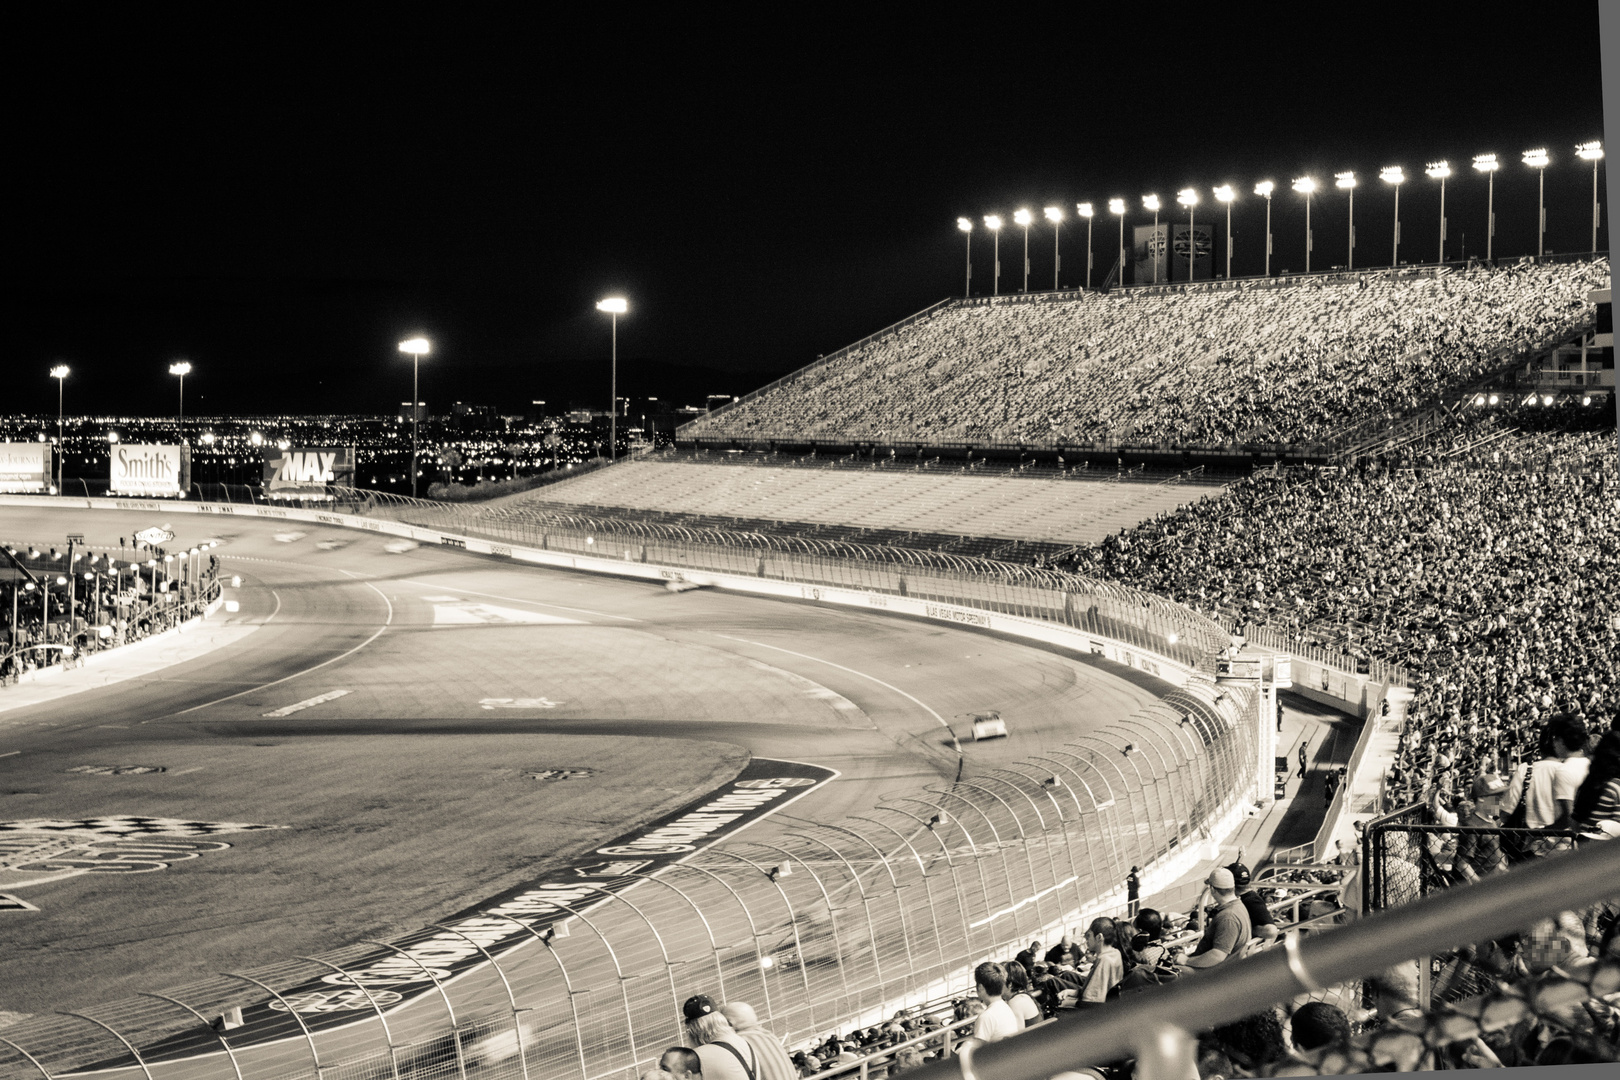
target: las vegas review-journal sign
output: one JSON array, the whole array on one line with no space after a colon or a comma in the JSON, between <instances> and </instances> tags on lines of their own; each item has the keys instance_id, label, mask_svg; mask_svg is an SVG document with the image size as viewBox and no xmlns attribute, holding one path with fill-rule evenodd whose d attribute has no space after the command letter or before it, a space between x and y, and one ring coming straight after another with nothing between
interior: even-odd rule
<instances>
[{"instance_id":1,"label":"las vegas review-journal sign","mask_svg":"<svg viewBox=\"0 0 1620 1080\"><path fill-rule=\"evenodd\" d=\"M0 443L0 493L43 493L47 491L52 473L52 450L48 443Z\"/></svg>"}]
</instances>

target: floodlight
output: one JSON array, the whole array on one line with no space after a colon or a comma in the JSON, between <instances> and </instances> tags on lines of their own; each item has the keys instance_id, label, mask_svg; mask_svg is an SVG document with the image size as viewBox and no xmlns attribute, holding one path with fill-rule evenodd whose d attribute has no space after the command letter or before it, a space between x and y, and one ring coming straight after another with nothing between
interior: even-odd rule
<instances>
[{"instance_id":1,"label":"floodlight","mask_svg":"<svg viewBox=\"0 0 1620 1080\"><path fill-rule=\"evenodd\" d=\"M1018 226L1026 227L1031 224L1033 219L1031 213L1028 209L1020 209L1014 212L1013 219Z\"/></svg>"},{"instance_id":2,"label":"floodlight","mask_svg":"<svg viewBox=\"0 0 1620 1080\"><path fill-rule=\"evenodd\" d=\"M191 373L192 367L189 362L182 361L170 364L168 371L172 375L183 376Z\"/></svg>"},{"instance_id":3,"label":"floodlight","mask_svg":"<svg viewBox=\"0 0 1620 1080\"><path fill-rule=\"evenodd\" d=\"M420 337L404 340L398 344L398 351L418 357L430 353L431 348L430 343L427 339Z\"/></svg>"},{"instance_id":4,"label":"floodlight","mask_svg":"<svg viewBox=\"0 0 1620 1080\"><path fill-rule=\"evenodd\" d=\"M1340 189L1354 189L1357 185L1357 181L1353 171L1335 173L1335 186Z\"/></svg>"},{"instance_id":5,"label":"floodlight","mask_svg":"<svg viewBox=\"0 0 1620 1080\"><path fill-rule=\"evenodd\" d=\"M1055 224L1061 223L1064 219L1064 215L1061 208L1054 206L1049 206L1044 209L1044 215L1047 220Z\"/></svg>"},{"instance_id":6,"label":"floodlight","mask_svg":"<svg viewBox=\"0 0 1620 1080\"><path fill-rule=\"evenodd\" d=\"M1490 173L1499 169L1500 164L1495 153L1475 155L1472 162L1472 167L1481 172Z\"/></svg>"},{"instance_id":7,"label":"floodlight","mask_svg":"<svg viewBox=\"0 0 1620 1080\"><path fill-rule=\"evenodd\" d=\"M957 226L959 230L965 233L971 233L973 226L971 220L965 217L959 217L957 220Z\"/></svg>"},{"instance_id":8,"label":"floodlight","mask_svg":"<svg viewBox=\"0 0 1620 1080\"><path fill-rule=\"evenodd\" d=\"M596 310L618 314L627 312L627 301L623 298L609 298L598 302L596 306Z\"/></svg>"},{"instance_id":9,"label":"floodlight","mask_svg":"<svg viewBox=\"0 0 1620 1080\"><path fill-rule=\"evenodd\" d=\"M1405 182L1405 176L1402 167L1398 166L1392 166L1381 169L1379 176L1385 182L1398 185Z\"/></svg>"},{"instance_id":10,"label":"floodlight","mask_svg":"<svg viewBox=\"0 0 1620 1080\"><path fill-rule=\"evenodd\" d=\"M1109 211L1113 213L1122 215L1126 212L1125 201L1121 198L1113 198L1109 200Z\"/></svg>"},{"instance_id":11,"label":"floodlight","mask_svg":"<svg viewBox=\"0 0 1620 1080\"><path fill-rule=\"evenodd\" d=\"M1543 148L1524 151L1521 159L1526 166L1537 168L1546 168L1550 162L1547 150Z\"/></svg>"},{"instance_id":12,"label":"floodlight","mask_svg":"<svg viewBox=\"0 0 1620 1080\"><path fill-rule=\"evenodd\" d=\"M1189 188L1180 191L1177 195L1177 200L1178 204L1190 207L1196 205L1199 201L1199 197L1195 189Z\"/></svg>"},{"instance_id":13,"label":"floodlight","mask_svg":"<svg viewBox=\"0 0 1620 1080\"><path fill-rule=\"evenodd\" d=\"M1213 189L1213 194L1218 201L1225 203L1231 203L1235 198L1235 193L1233 189L1230 185L1221 185Z\"/></svg>"},{"instance_id":14,"label":"floodlight","mask_svg":"<svg viewBox=\"0 0 1620 1080\"><path fill-rule=\"evenodd\" d=\"M1576 156L1582 160L1599 160L1605 155L1600 141L1588 141L1576 145Z\"/></svg>"},{"instance_id":15,"label":"floodlight","mask_svg":"<svg viewBox=\"0 0 1620 1080\"><path fill-rule=\"evenodd\" d=\"M1543 406L1550 407L1553 403L1554 399L1552 395L1544 395L1542 398L1542 402Z\"/></svg>"},{"instance_id":16,"label":"floodlight","mask_svg":"<svg viewBox=\"0 0 1620 1080\"><path fill-rule=\"evenodd\" d=\"M50 377L64 379L68 375L70 370L67 365L56 365L49 370Z\"/></svg>"},{"instance_id":17,"label":"floodlight","mask_svg":"<svg viewBox=\"0 0 1620 1080\"><path fill-rule=\"evenodd\" d=\"M1255 184L1254 193L1259 196L1269 198L1275 190L1275 184L1268 180Z\"/></svg>"},{"instance_id":18,"label":"floodlight","mask_svg":"<svg viewBox=\"0 0 1620 1080\"><path fill-rule=\"evenodd\" d=\"M1501 398L1496 394L1489 395L1488 404L1492 406L1499 404Z\"/></svg>"},{"instance_id":19,"label":"floodlight","mask_svg":"<svg viewBox=\"0 0 1620 1080\"><path fill-rule=\"evenodd\" d=\"M1299 193L1310 194L1316 189L1316 183L1313 178L1308 176L1296 179L1292 183L1292 189Z\"/></svg>"},{"instance_id":20,"label":"floodlight","mask_svg":"<svg viewBox=\"0 0 1620 1080\"><path fill-rule=\"evenodd\" d=\"M1447 160L1441 160L1441 161L1429 163L1425 169L1425 174L1431 178L1440 179L1448 178L1451 174L1451 169Z\"/></svg>"},{"instance_id":21,"label":"floodlight","mask_svg":"<svg viewBox=\"0 0 1620 1080\"><path fill-rule=\"evenodd\" d=\"M1145 209L1152 211L1156 213L1161 209L1161 204L1159 198L1156 194L1150 194L1143 197L1142 201Z\"/></svg>"},{"instance_id":22,"label":"floodlight","mask_svg":"<svg viewBox=\"0 0 1620 1080\"><path fill-rule=\"evenodd\" d=\"M992 231L997 231L1002 227L1003 221L1001 217L997 215L986 215L984 219L985 226Z\"/></svg>"},{"instance_id":23,"label":"floodlight","mask_svg":"<svg viewBox=\"0 0 1620 1080\"><path fill-rule=\"evenodd\" d=\"M1088 219L1092 218L1094 214L1093 204L1087 202L1077 204L1077 213L1082 217Z\"/></svg>"}]
</instances>

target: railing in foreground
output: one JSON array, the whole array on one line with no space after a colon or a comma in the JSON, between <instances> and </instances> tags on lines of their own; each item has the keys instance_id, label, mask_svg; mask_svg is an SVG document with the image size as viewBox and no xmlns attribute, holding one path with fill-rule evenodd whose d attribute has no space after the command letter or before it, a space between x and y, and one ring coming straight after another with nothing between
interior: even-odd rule
<instances>
[{"instance_id":1,"label":"railing in foreground","mask_svg":"<svg viewBox=\"0 0 1620 1080\"><path fill-rule=\"evenodd\" d=\"M1437 894L1340 929L1306 937L1290 934L1284 946L1183 979L1167 987L1108 1004L1064 1022L1048 1025L906 1073L915 1080L1043 1080L1063 1072L1135 1058L1137 1080L1181 1080L1195 1073L1193 1034L1246 1018L1274 1004L1379 973L1406 960L1511 934L1555 913L1585 907L1615 896L1620 884L1620 842L1599 842L1526 868ZM1473 1039L1504 1017L1562 1010L1584 999L1611 995L1620 989L1620 963L1611 957L1583 968L1578 979L1554 969L1523 1000L1508 994L1451 1007L1412 1029L1396 1028L1373 1042L1371 1066L1394 1064L1412 1068L1428 1047Z\"/></svg>"}]
</instances>

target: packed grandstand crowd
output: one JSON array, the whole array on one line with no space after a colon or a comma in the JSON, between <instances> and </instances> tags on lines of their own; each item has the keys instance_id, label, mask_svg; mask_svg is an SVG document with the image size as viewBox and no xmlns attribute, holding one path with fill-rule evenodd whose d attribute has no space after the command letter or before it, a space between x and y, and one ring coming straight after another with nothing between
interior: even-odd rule
<instances>
[{"instance_id":1,"label":"packed grandstand crowd","mask_svg":"<svg viewBox=\"0 0 1620 1080\"><path fill-rule=\"evenodd\" d=\"M1567 337L1590 318L1587 293L1609 283L1607 259L1416 272L1375 272L1304 279L1290 288L1196 289L1173 295L1083 293L1031 302L957 302L885 336L805 369L790 381L684 427L681 438L869 440L886 443L965 441L1053 445L1126 440L1154 444L1314 443L1328 438L1348 420L1407 412L1434 401L1442 389L1502 367L1504 357Z\"/></svg>"}]
</instances>

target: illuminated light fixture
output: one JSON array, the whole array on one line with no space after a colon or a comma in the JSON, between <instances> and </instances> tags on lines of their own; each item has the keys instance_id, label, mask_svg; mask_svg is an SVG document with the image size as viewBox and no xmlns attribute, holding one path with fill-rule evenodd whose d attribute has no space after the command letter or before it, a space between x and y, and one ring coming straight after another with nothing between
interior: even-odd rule
<instances>
[{"instance_id":1,"label":"illuminated light fixture","mask_svg":"<svg viewBox=\"0 0 1620 1080\"><path fill-rule=\"evenodd\" d=\"M1487 262L1493 258L1494 222L1494 174L1501 166L1495 153L1475 155L1472 161L1472 166L1475 170L1485 173L1488 178L1487 246Z\"/></svg>"},{"instance_id":2,"label":"illuminated light fixture","mask_svg":"<svg viewBox=\"0 0 1620 1080\"><path fill-rule=\"evenodd\" d=\"M110 444L115 444L119 442L120 437L116 431L109 431L106 436L107 440Z\"/></svg>"},{"instance_id":3,"label":"illuminated light fixture","mask_svg":"<svg viewBox=\"0 0 1620 1080\"><path fill-rule=\"evenodd\" d=\"M1488 400L1488 404L1492 406L1499 404L1501 398L1496 394L1490 394Z\"/></svg>"},{"instance_id":4,"label":"illuminated light fixture","mask_svg":"<svg viewBox=\"0 0 1620 1080\"><path fill-rule=\"evenodd\" d=\"M1143 196L1142 201L1144 208L1150 210L1154 213L1153 250L1153 283L1158 284L1160 277L1161 253L1164 245L1159 234L1159 226L1158 215L1162 205L1159 198L1155 193Z\"/></svg>"},{"instance_id":5,"label":"illuminated light fixture","mask_svg":"<svg viewBox=\"0 0 1620 1080\"><path fill-rule=\"evenodd\" d=\"M399 342L397 348L399 352L411 356L413 364L413 388L410 402L412 422L411 491L413 499L417 494L419 449L418 430L421 407L419 392L419 362L422 356L430 354L431 344L427 338L418 336Z\"/></svg>"},{"instance_id":6,"label":"illuminated light fixture","mask_svg":"<svg viewBox=\"0 0 1620 1080\"><path fill-rule=\"evenodd\" d=\"M1089 202L1076 203L1076 208L1078 215L1087 221L1087 261L1086 288L1090 290L1093 265L1093 256L1092 235L1094 211L1093 205Z\"/></svg>"},{"instance_id":7,"label":"illuminated light fixture","mask_svg":"<svg viewBox=\"0 0 1620 1080\"><path fill-rule=\"evenodd\" d=\"M1522 163L1538 170L1538 258L1544 254L1544 242L1546 227L1546 212L1544 198L1544 187L1545 169L1551 161L1546 148L1538 148L1522 152Z\"/></svg>"},{"instance_id":8,"label":"illuminated light fixture","mask_svg":"<svg viewBox=\"0 0 1620 1080\"><path fill-rule=\"evenodd\" d=\"M997 215L986 215L983 219L985 226L993 233L993 295L999 295L999 277L1000 273L999 252L999 232L1003 224L1002 218Z\"/></svg>"},{"instance_id":9,"label":"illuminated light fixture","mask_svg":"<svg viewBox=\"0 0 1620 1080\"><path fill-rule=\"evenodd\" d=\"M1545 407L1550 407L1554 401L1553 395L1543 395L1542 400L1542 405Z\"/></svg>"},{"instance_id":10,"label":"illuminated light fixture","mask_svg":"<svg viewBox=\"0 0 1620 1080\"><path fill-rule=\"evenodd\" d=\"M250 433L249 440L250 445L257 447L263 445L264 437L260 432L255 431Z\"/></svg>"},{"instance_id":11,"label":"illuminated light fixture","mask_svg":"<svg viewBox=\"0 0 1620 1080\"><path fill-rule=\"evenodd\" d=\"M1482 394L1475 397L1474 401L1475 407L1483 407L1486 403L1486 397Z\"/></svg>"},{"instance_id":12,"label":"illuminated light fixture","mask_svg":"<svg viewBox=\"0 0 1620 1080\"><path fill-rule=\"evenodd\" d=\"M1256 183L1253 193L1266 199L1266 239L1265 262L1265 276L1269 277L1269 264L1273 251L1273 241L1271 229L1272 196L1275 189L1275 184L1269 180Z\"/></svg>"},{"instance_id":13,"label":"illuminated light fixture","mask_svg":"<svg viewBox=\"0 0 1620 1080\"><path fill-rule=\"evenodd\" d=\"M1056 206L1046 206L1043 212L1047 221L1051 223L1054 229L1054 292L1060 288L1060 232L1064 217L1063 209Z\"/></svg>"},{"instance_id":14,"label":"illuminated light fixture","mask_svg":"<svg viewBox=\"0 0 1620 1080\"><path fill-rule=\"evenodd\" d=\"M610 411L610 437L609 441L610 461L616 461L616 421L620 405L616 387L616 321L618 315L626 313L628 308L627 301L621 297L611 297L598 302L596 309L610 314Z\"/></svg>"},{"instance_id":15,"label":"illuminated light fixture","mask_svg":"<svg viewBox=\"0 0 1620 1080\"><path fill-rule=\"evenodd\" d=\"M1400 229L1399 206L1400 185L1404 183L1406 179L1403 168L1399 166L1390 166L1380 169L1379 178L1383 181L1394 186L1395 195L1394 202L1394 228L1391 267L1397 267L1399 262L1398 253L1400 241Z\"/></svg>"},{"instance_id":16,"label":"illuminated light fixture","mask_svg":"<svg viewBox=\"0 0 1620 1080\"><path fill-rule=\"evenodd\" d=\"M1308 275L1310 269L1310 258L1313 247L1313 236L1310 224L1311 202L1311 197L1317 186L1313 177L1307 176L1295 179L1292 183L1292 187L1295 192L1305 195L1306 199L1306 216L1305 271Z\"/></svg>"},{"instance_id":17,"label":"illuminated light fixture","mask_svg":"<svg viewBox=\"0 0 1620 1080\"><path fill-rule=\"evenodd\" d=\"M1021 292L1028 293L1028 281L1030 270L1030 265L1028 249L1028 230L1033 221L1033 217L1029 209L1020 209L1014 212L1014 222L1023 228L1024 234L1023 283Z\"/></svg>"},{"instance_id":18,"label":"illuminated light fixture","mask_svg":"<svg viewBox=\"0 0 1620 1080\"><path fill-rule=\"evenodd\" d=\"M1111 198L1108 203L1108 211L1119 216L1119 252L1117 268L1118 283L1122 285L1125 271L1124 218L1126 211L1126 204L1124 198Z\"/></svg>"},{"instance_id":19,"label":"illuminated light fixture","mask_svg":"<svg viewBox=\"0 0 1620 1080\"><path fill-rule=\"evenodd\" d=\"M1445 207L1445 197L1446 181L1452 173L1449 161L1443 160L1426 164L1425 173L1429 178L1440 180L1440 214L1438 262L1443 263L1445 259L1446 226Z\"/></svg>"},{"instance_id":20,"label":"illuminated light fixture","mask_svg":"<svg viewBox=\"0 0 1620 1080\"><path fill-rule=\"evenodd\" d=\"M972 221L966 217L957 217L957 228L965 235L966 247L966 263L964 297L971 297L971 282L972 272L971 249L973 225Z\"/></svg>"},{"instance_id":21,"label":"illuminated light fixture","mask_svg":"<svg viewBox=\"0 0 1620 1080\"><path fill-rule=\"evenodd\" d=\"M1195 230L1195 208L1199 201L1199 195L1193 187L1180 190L1176 197L1177 203L1188 208L1189 216L1188 245L1188 257L1189 263L1187 280L1192 281L1195 276L1197 249Z\"/></svg>"},{"instance_id":22,"label":"illuminated light fixture","mask_svg":"<svg viewBox=\"0 0 1620 1080\"><path fill-rule=\"evenodd\" d=\"M1522 155L1523 164L1533 168L1545 169L1550 163L1548 151L1544 148L1524 151Z\"/></svg>"},{"instance_id":23,"label":"illuminated light fixture","mask_svg":"<svg viewBox=\"0 0 1620 1080\"><path fill-rule=\"evenodd\" d=\"M1342 190L1353 190L1357 185L1357 180L1353 171L1335 173L1335 186Z\"/></svg>"},{"instance_id":24,"label":"illuminated light fixture","mask_svg":"<svg viewBox=\"0 0 1620 1080\"><path fill-rule=\"evenodd\" d=\"M60 490L63 483L63 475L62 471L65 465L65 444L63 434L63 387L70 370L67 364L59 364L49 368L49 375L57 380L59 384L58 432L57 446L59 447L57 465L58 469L57 486Z\"/></svg>"},{"instance_id":25,"label":"illuminated light fixture","mask_svg":"<svg viewBox=\"0 0 1620 1080\"><path fill-rule=\"evenodd\" d=\"M1599 222L1600 206L1598 199L1598 162L1603 158L1604 153L1601 142L1595 140L1577 144L1575 150L1578 159L1592 162L1593 172L1592 223L1591 231L1593 255L1597 254L1597 231Z\"/></svg>"},{"instance_id":26,"label":"illuminated light fixture","mask_svg":"<svg viewBox=\"0 0 1620 1080\"><path fill-rule=\"evenodd\" d=\"M1592 399L1590 395L1584 395L1582 399L1582 406L1590 406Z\"/></svg>"}]
</instances>

